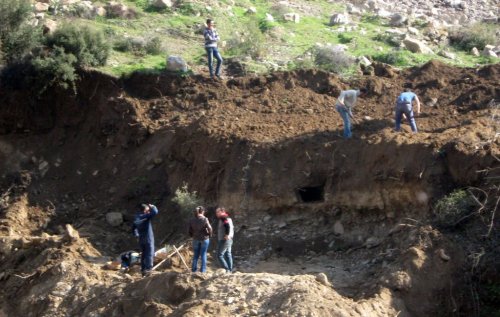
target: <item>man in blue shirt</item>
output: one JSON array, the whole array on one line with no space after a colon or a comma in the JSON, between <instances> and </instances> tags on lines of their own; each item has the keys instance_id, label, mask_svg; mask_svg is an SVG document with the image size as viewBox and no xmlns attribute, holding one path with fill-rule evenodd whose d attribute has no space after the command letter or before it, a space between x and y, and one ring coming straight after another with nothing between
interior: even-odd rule
<instances>
[{"instance_id":1,"label":"man in blue shirt","mask_svg":"<svg viewBox=\"0 0 500 317\"><path fill-rule=\"evenodd\" d=\"M420 112L420 102L416 94L412 92L407 88L405 92L401 93L397 99L396 103L395 118L395 130L400 131L402 116L404 113L408 120L411 127L411 130L415 133L417 133L417 128L413 110L413 104L415 101L416 109L416 113L419 114Z\"/></svg>"},{"instance_id":2,"label":"man in blue shirt","mask_svg":"<svg viewBox=\"0 0 500 317\"><path fill-rule=\"evenodd\" d=\"M140 204L140 210L136 213L133 224L133 232L135 237L138 238L139 244L141 251L141 269L143 277L149 275L153 266L154 250L154 238L152 226L152 218L158 214L158 210L156 206L149 204Z\"/></svg>"},{"instance_id":3,"label":"man in blue shirt","mask_svg":"<svg viewBox=\"0 0 500 317\"><path fill-rule=\"evenodd\" d=\"M219 52L217 47L217 43L219 40L219 36L215 28L215 23L212 19L207 19L206 22L207 26L204 31L205 48L207 53L208 63L210 75L211 78L214 79L214 73L212 64L214 56L217 62L215 73L215 75L219 80L220 76L220 70L222 62L222 58Z\"/></svg>"}]
</instances>

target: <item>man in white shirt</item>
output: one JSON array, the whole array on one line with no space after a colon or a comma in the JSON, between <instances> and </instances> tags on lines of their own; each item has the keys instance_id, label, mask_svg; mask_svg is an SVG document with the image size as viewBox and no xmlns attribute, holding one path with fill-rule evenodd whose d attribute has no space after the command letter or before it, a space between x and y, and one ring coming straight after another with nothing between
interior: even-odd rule
<instances>
[{"instance_id":1,"label":"man in white shirt","mask_svg":"<svg viewBox=\"0 0 500 317\"><path fill-rule=\"evenodd\" d=\"M352 113L352 109L356 103L358 97L366 93L366 88L362 88L357 90L349 90L341 91L336 103L336 109L341 116L344 122L344 132L343 134L344 138L348 139L352 137L351 128L351 119L354 120L354 117Z\"/></svg>"}]
</instances>

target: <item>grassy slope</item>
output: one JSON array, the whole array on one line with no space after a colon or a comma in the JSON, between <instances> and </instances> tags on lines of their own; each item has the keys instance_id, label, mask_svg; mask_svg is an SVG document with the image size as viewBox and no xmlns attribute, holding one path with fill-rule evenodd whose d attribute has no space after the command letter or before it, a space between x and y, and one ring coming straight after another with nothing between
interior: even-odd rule
<instances>
[{"instance_id":1,"label":"grassy slope","mask_svg":"<svg viewBox=\"0 0 500 317\"><path fill-rule=\"evenodd\" d=\"M253 37L253 41L260 45L261 56L248 61L250 68L259 71L265 69L260 61L264 60L284 65L293 66L295 61L317 43L347 44L348 52L354 56L371 56L389 53L393 48L388 44L378 39L377 35L390 28L379 19L363 16L356 30L339 32L339 26L332 27L328 26L330 16L336 12L343 12L344 7L324 1L312 0L303 3L307 8L289 8L274 5L268 1L260 1L238 0L234 6L230 6L229 1L212 2L217 6L211 8L199 3L185 3L174 11L156 12L152 11L146 0L127 0L126 4L137 9L140 15L137 19L131 20L97 18L93 20L81 20L86 24L92 24L105 31L112 43L126 36L135 37L145 37L160 36L166 49L166 54L153 56L149 55L138 56L128 52L113 51L107 66L102 69L112 74L119 75L140 69L145 70L157 70L165 67L165 55L181 55L191 66L204 65L204 53L201 36L198 31L202 28L206 17L213 17L217 22L217 27L222 39L228 42L228 47L222 49L224 57L242 57L246 49L238 49L237 41L241 38L247 36L249 30L254 34L259 33L257 38ZM480 57L474 57L467 53L448 48L448 50L457 54L457 59L453 61L434 55L413 54L405 50L398 54L396 66L411 66L423 63L431 59L439 59L452 64L467 66L493 61ZM282 19L283 12L298 12L301 17L300 23L287 22ZM266 13L272 13L276 20L271 23L263 22ZM246 9L252 6L257 9L257 15L247 14Z\"/></svg>"}]
</instances>

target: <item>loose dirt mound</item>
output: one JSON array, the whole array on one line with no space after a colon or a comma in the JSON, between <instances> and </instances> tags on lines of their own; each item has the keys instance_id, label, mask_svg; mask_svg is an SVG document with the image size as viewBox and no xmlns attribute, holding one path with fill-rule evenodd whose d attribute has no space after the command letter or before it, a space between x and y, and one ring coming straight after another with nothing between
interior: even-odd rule
<instances>
[{"instance_id":1,"label":"loose dirt mound","mask_svg":"<svg viewBox=\"0 0 500 317\"><path fill-rule=\"evenodd\" d=\"M460 69L432 62L420 68L399 71L375 64L378 76L361 77L349 83L321 71L301 71L210 82L200 77L157 76L137 74L121 81L95 72L82 74L77 96L55 91L34 100L25 92L0 90L0 163L2 174L0 185L2 311L9 316L110 316L128 314L144 316L264 315L275 316L397 316L421 316L455 309L463 303L450 302L438 294L458 292L449 283L464 262L464 249L427 223L433 202L456 187L482 184L498 180L498 109L500 64L478 69ZM237 228L234 250L238 274L220 275L212 258L210 272L205 275L185 274L178 259L162 270L169 272L143 279L102 270L102 264L121 252L136 247L129 234L134 205L140 202L154 202L161 210L154 227L158 242L178 242L185 218L171 201L172 193L185 182L202 197L209 209L222 204L232 211ZM404 86L411 86L423 101L423 114L417 118L420 134L410 134L407 125L402 133L392 132L394 100ZM368 87L369 95L359 100L354 113L360 120L354 127L354 140L341 139L342 121L334 109L335 98L343 88ZM114 227L105 221L107 212L122 212L124 222ZM315 281L316 274L324 273L332 286ZM80 236L72 239L65 224L72 224Z\"/></svg>"}]
</instances>

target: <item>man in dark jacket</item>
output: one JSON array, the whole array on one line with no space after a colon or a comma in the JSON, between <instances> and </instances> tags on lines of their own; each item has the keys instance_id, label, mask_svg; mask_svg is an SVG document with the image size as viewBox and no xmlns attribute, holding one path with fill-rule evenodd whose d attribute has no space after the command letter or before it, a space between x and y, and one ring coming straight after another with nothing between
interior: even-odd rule
<instances>
[{"instance_id":1,"label":"man in dark jacket","mask_svg":"<svg viewBox=\"0 0 500 317\"><path fill-rule=\"evenodd\" d=\"M135 218L133 224L133 232L135 237L138 238L139 244L141 251L141 267L142 275L145 276L149 275L153 266L154 250L154 236L151 222L153 217L158 214L158 210L156 206L149 204L141 204L140 211L136 213Z\"/></svg>"}]
</instances>

